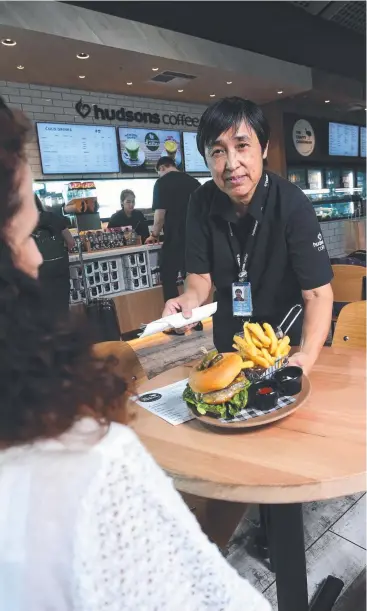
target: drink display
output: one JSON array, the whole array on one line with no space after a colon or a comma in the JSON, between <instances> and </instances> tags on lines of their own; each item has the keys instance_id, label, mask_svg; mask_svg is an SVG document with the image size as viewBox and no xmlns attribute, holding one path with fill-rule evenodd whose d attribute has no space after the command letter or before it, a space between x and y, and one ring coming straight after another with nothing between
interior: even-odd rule
<instances>
[{"instance_id":1,"label":"drink display","mask_svg":"<svg viewBox=\"0 0 367 611\"><path fill-rule=\"evenodd\" d=\"M173 140L166 140L164 143L164 147L166 152L168 156L175 160L176 154L178 149L178 145L177 141Z\"/></svg>"},{"instance_id":2,"label":"drink display","mask_svg":"<svg viewBox=\"0 0 367 611\"><path fill-rule=\"evenodd\" d=\"M173 159L178 169L183 169L180 132L176 131L156 130L152 130L128 127L120 127L118 130L123 170L125 172L131 171L136 172L155 172L155 167L159 158L163 156L168 156Z\"/></svg>"},{"instance_id":3,"label":"drink display","mask_svg":"<svg viewBox=\"0 0 367 611\"><path fill-rule=\"evenodd\" d=\"M68 184L67 193L67 203L65 207L65 212L69 214L76 214L93 213L97 212L98 207L97 200L95 183L92 181L87 182L72 182Z\"/></svg>"},{"instance_id":4,"label":"drink display","mask_svg":"<svg viewBox=\"0 0 367 611\"><path fill-rule=\"evenodd\" d=\"M139 150L140 146L138 140L134 139L127 139L125 143L125 149L127 152L130 160L134 162L138 161L139 154Z\"/></svg>"}]
</instances>

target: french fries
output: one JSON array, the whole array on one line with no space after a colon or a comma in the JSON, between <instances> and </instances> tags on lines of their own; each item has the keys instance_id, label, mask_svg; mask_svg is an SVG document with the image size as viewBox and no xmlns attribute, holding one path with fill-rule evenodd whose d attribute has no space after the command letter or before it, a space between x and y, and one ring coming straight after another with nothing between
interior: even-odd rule
<instances>
[{"instance_id":1,"label":"french fries","mask_svg":"<svg viewBox=\"0 0 367 611\"><path fill-rule=\"evenodd\" d=\"M267 323L264 323L263 326L266 334L270 340L271 342L269 349L269 351L271 355L275 355L275 352L277 348L278 342L278 340L273 329L271 325Z\"/></svg>"},{"instance_id":2,"label":"french fries","mask_svg":"<svg viewBox=\"0 0 367 611\"><path fill-rule=\"evenodd\" d=\"M290 351L290 338L286 336L279 340L276 335L274 330L270 324L266 323L262 326L258 323L252 323L246 322L244 325L244 337L234 336L234 342L233 346L239 353L244 362L243 369L259 366L267 369L275 364L278 359L286 357Z\"/></svg>"}]
</instances>

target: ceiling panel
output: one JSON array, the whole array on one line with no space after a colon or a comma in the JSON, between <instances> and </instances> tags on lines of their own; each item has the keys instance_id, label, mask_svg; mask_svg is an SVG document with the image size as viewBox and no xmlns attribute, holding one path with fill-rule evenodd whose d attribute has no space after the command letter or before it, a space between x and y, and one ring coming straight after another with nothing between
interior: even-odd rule
<instances>
[{"instance_id":1,"label":"ceiling panel","mask_svg":"<svg viewBox=\"0 0 367 611\"><path fill-rule=\"evenodd\" d=\"M330 2L308 1L291 1L292 4L303 9L309 13L338 24L341 26L365 36L366 34L366 2L362 1L334 1Z\"/></svg>"}]
</instances>

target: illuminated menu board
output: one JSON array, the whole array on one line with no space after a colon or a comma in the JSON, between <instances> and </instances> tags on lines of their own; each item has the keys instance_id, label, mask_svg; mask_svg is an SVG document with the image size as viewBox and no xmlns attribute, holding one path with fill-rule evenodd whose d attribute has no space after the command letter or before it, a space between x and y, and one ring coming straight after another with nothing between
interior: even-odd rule
<instances>
[{"instance_id":1,"label":"illuminated menu board","mask_svg":"<svg viewBox=\"0 0 367 611\"><path fill-rule=\"evenodd\" d=\"M366 157L366 127L360 127L360 156L362 157Z\"/></svg>"},{"instance_id":2,"label":"illuminated menu board","mask_svg":"<svg viewBox=\"0 0 367 611\"><path fill-rule=\"evenodd\" d=\"M356 157L358 156L359 129L358 126L353 125L329 122L329 155L339 156Z\"/></svg>"},{"instance_id":3,"label":"illuminated menu board","mask_svg":"<svg viewBox=\"0 0 367 611\"><path fill-rule=\"evenodd\" d=\"M107 126L49 123L37 123L37 130L43 174L76 174L99 173L119 173L119 161L115 127Z\"/></svg>"},{"instance_id":4,"label":"illuminated menu board","mask_svg":"<svg viewBox=\"0 0 367 611\"><path fill-rule=\"evenodd\" d=\"M196 132L184 132L183 135L184 152L184 156L185 170L188 172L208 172L208 169L203 158L199 152L197 148L196 136L197 136Z\"/></svg>"},{"instance_id":5,"label":"illuminated menu board","mask_svg":"<svg viewBox=\"0 0 367 611\"><path fill-rule=\"evenodd\" d=\"M182 169L182 158L180 132L163 130L135 128L131 127L119 127L118 131L121 151L122 167L124 172L154 172L158 160L163 156L167 156L174 160L175 165L178 169Z\"/></svg>"}]
</instances>

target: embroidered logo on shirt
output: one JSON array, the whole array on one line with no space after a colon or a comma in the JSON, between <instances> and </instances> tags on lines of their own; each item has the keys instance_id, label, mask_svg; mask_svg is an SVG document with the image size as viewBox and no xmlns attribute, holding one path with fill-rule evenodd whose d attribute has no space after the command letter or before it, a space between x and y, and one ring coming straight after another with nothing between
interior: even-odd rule
<instances>
[{"instance_id":1,"label":"embroidered logo on shirt","mask_svg":"<svg viewBox=\"0 0 367 611\"><path fill-rule=\"evenodd\" d=\"M320 232L317 237L318 242L313 242L313 247L319 251L321 251L325 250L325 245L322 234Z\"/></svg>"}]
</instances>

